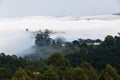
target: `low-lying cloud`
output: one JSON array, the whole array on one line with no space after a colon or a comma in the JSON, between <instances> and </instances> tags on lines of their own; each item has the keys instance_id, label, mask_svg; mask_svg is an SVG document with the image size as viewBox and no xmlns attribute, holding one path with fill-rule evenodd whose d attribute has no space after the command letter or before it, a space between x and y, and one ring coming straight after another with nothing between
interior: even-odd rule
<instances>
[{"instance_id":1,"label":"low-lying cloud","mask_svg":"<svg viewBox=\"0 0 120 80\"><path fill-rule=\"evenodd\" d=\"M0 52L4 52L7 54L16 54L21 52L29 48L34 45L34 40L32 32L37 31L35 30L40 30L49 29L53 31L64 32L66 33L62 33L52 34L51 37L54 38L57 36L61 36L66 38L66 40L71 40L81 38L90 38L94 39L98 38L103 39L106 35L110 34L111 35L116 35L120 30L120 17L118 16L108 15L104 15L106 16L101 16L77 17L44 17L40 16L36 17L16 18L1 18L0 21ZM27 28L30 30L28 32L24 30Z\"/></svg>"}]
</instances>

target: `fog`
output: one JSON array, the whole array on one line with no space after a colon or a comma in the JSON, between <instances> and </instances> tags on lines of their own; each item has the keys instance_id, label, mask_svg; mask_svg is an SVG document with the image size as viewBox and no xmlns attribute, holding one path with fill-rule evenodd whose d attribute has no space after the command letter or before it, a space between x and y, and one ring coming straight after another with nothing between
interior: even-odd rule
<instances>
[{"instance_id":1,"label":"fog","mask_svg":"<svg viewBox=\"0 0 120 80\"><path fill-rule=\"evenodd\" d=\"M31 17L11 18L0 18L0 52L3 52L7 54L18 54L25 50L29 49L30 47L34 45L34 40L35 40L33 36L34 36L33 33L35 31L47 29L57 32L59 33L53 34L52 33L51 37L54 38L58 36L62 36L62 37L66 38L67 41L69 41L80 38L87 38L96 39L98 38L103 40L106 35L113 35L113 36L117 35L118 32L120 32L120 16L112 15L103 15L99 16L90 16L72 17L68 16L62 17L45 17L41 16ZM28 32L24 29L28 28L29 30Z\"/></svg>"}]
</instances>

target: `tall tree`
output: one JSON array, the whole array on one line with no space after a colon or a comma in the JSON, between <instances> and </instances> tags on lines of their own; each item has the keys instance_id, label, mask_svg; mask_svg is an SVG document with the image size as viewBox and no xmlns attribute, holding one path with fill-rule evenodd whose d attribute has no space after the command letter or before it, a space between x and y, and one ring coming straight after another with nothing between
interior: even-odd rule
<instances>
[{"instance_id":1,"label":"tall tree","mask_svg":"<svg viewBox=\"0 0 120 80\"><path fill-rule=\"evenodd\" d=\"M120 78L117 72L117 70L110 65L108 64L101 74L99 76L99 80L120 80Z\"/></svg>"},{"instance_id":2,"label":"tall tree","mask_svg":"<svg viewBox=\"0 0 120 80\"><path fill-rule=\"evenodd\" d=\"M89 78L84 69L82 68L74 68L71 72L71 80L89 80Z\"/></svg>"},{"instance_id":3,"label":"tall tree","mask_svg":"<svg viewBox=\"0 0 120 80\"><path fill-rule=\"evenodd\" d=\"M109 46L113 46L114 44L114 40L113 36L109 35L105 37L105 42L104 40L105 44L105 45Z\"/></svg>"},{"instance_id":4,"label":"tall tree","mask_svg":"<svg viewBox=\"0 0 120 80\"><path fill-rule=\"evenodd\" d=\"M32 80L32 78L28 75L24 69L20 67L15 73L13 77L12 76L12 80Z\"/></svg>"},{"instance_id":5,"label":"tall tree","mask_svg":"<svg viewBox=\"0 0 120 80\"><path fill-rule=\"evenodd\" d=\"M93 68L91 64L85 61L83 61L80 65L80 67L84 69L86 73L89 77L89 80L98 80L97 73L95 69Z\"/></svg>"},{"instance_id":6,"label":"tall tree","mask_svg":"<svg viewBox=\"0 0 120 80\"><path fill-rule=\"evenodd\" d=\"M48 60L48 64L52 65L59 68L61 67L65 67L69 66L69 62L62 54L62 53L57 52L53 54Z\"/></svg>"},{"instance_id":7,"label":"tall tree","mask_svg":"<svg viewBox=\"0 0 120 80\"><path fill-rule=\"evenodd\" d=\"M55 70L54 70L51 68L48 69L48 71L47 69L43 75L43 79L46 80L59 80L59 77Z\"/></svg>"}]
</instances>

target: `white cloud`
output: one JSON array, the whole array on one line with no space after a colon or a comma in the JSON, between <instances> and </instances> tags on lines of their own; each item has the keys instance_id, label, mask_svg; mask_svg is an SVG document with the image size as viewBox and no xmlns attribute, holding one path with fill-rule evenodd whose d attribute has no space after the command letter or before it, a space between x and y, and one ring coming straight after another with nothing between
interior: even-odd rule
<instances>
[{"instance_id":1,"label":"white cloud","mask_svg":"<svg viewBox=\"0 0 120 80\"><path fill-rule=\"evenodd\" d=\"M53 38L57 36L62 36L66 38L68 40L76 39L81 38L90 38L94 39L98 38L103 39L106 35L110 34L111 35L116 35L120 30L120 17L112 16L107 16L109 15L104 16L100 15L102 16L94 16L82 17L82 16L76 19L77 18L71 17L42 17L42 16L19 18L6 18L0 19L0 52L4 52L8 54L11 54L18 53L34 45L34 39L30 37L32 36L31 33L25 31L26 27L27 28L31 31L33 31L43 29L49 29L55 31L61 31L66 33L59 34L61 33L52 35ZM87 20L91 18L93 19L91 20Z\"/></svg>"}]
</instances>

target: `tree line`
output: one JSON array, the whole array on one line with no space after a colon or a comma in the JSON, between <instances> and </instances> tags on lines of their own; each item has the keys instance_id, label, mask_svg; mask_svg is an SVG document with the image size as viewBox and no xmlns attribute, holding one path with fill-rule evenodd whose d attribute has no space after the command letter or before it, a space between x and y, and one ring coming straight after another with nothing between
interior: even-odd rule
<instances>
[{"instance_id":1,"label":"tree line","mask_svg":"<svg viewBox=\"0 0 120 80\"><path fill-rule=\"evenodd\" d=\"M120 80L120 75L118 73L116 68L111 66L110 64L107 64L103 70L99 71L96 69L89 63L85 61L81 62L79 65L79 66L74 67L70 64L69 59L68 60L65 56L58 52L56 52L47 59L45 60L40 60L34 61L36 60L30 60L20 57L18 57L14 55L10 56L11 55L6 55L3 53L0 54L0 64L1 62L0 69L0 80Z\"/></svg>"},{"instance_id":2,"label":"tree line","mask_svg":"<svg viewBox=\"0 0 120 80\"><path fill-rule=\"evenodd\" d=\"M108 64L112 65L112 66L117 68L119 74L120 72L120 64L119 66L120 60L120 36L114 36L108 35L103 39L105 40L95 39L97 40L89 39L83 39L79 38L78 40L74 40L70 42L65 41L65 39L61 37L56 39L54 39L50 38L50 33L49 35L50 31L48 30L43 31L45 32L41 32L37 34L35 40L36 38L36 45L40 47L42 47L42 45L41 45L43 41L46 41L44 44L44 46L47 46L49 48L55 49L55 53L57 51L62 53L68 60L69 58L70 64L74 67L79 66L80 63L84 61L90 62L93 66L94 67L99 71L105 68L103 67L106 66ZM26 56L26 58L31 59L35 59L39 60L41 57L40 53L49 49L46 48L44 49L40 49L34 53ZM44 54L48 54L52 51L48 50L50 51L44 53ZM48 42L49 40L49 44L45 44L48 43L47 40ZM46 36L47 33L47 37L43 37Z\"/></svg>"},{"instance_id":3,"label":"tree line","mask_svg":"<svg viewBox=\"0 0 120 80\"><path fill-rule=\"evenodd\" d=\"M36 34L35 41L35 43L38 48L37 52L32 53L34 54L27 55L24 57L18 57L15 55L6 55L5 53L1 53L0 56L0 80L120 80L120 64L119 66L120 60L120 37L118 36L116 36L114 37L110 35L106 36L104 40L103 41L99 39L94 40L90 39L82 39L74 40L70 42L66 42L62 37L55 39L50 38L50 34L49 30L45 30L44 32L40 32ZM50 48L54 49L54 53L50 55L45 59L42 58L40 54L43 51L45 55L50 53L50 51L45 52L49 47ZM42 51L41 49L42 46ZM45 47L46 47L48 48L44 48Z\"/></svg>"}]
</instances>

